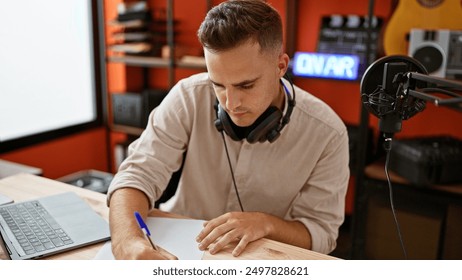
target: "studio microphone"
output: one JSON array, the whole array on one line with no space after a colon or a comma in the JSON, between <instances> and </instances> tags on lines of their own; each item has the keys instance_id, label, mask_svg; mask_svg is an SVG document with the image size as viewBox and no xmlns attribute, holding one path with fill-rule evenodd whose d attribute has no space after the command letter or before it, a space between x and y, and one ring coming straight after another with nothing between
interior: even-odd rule
<instances>
[{"instance_id":1,"label":"studio microphone","mask_svg":"<svg viewBox=\"0 0 462 280\"><path fill-rule=\"evenodd\" d=\"M402 129L402 120L406 120L425 109L425 101L408 95L403 89L403 84L407 82L407 77L405 74L409 72L415 72L427 74L425 67L415 59L405 56L394 55L396 56L389 56L379 59L370 65L365 72L361 81L360 87L361 91L361 100L366 109L375 116L379 118L379 130L384 133L385 138L390 138Z\"/></svg>"}]
</instances>

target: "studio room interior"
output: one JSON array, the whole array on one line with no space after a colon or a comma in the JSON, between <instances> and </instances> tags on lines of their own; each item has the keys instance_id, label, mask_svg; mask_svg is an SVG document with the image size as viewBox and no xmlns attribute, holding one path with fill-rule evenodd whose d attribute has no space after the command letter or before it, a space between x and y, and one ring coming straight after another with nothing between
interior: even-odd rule
<instances>
[{"instance_id":1,"label":"studio room interior","mask_svg":"<svg viewBox=\"0 0 462 280\"><path fill-rule=\"evenodd\" d=\"M328 105L347 128L349 154L347 187L341 202L343 221L339 227L335 249L326 253L286 244L268 237L246 245L253 255L242 254L239 258L262 259L427 260L462 260L462 2L458 0L434 1L412 0L358 0L354 1L266 0L279 13L282 23L284 53L288 55L287 73L296 88L307 92ZM206 53L198 38L198 30L208 11L225 1L215 0L90 0L27 2L31 7L21 14L20 23L12 24L18 14L7 11L21 9L21 4L11 1L3 4L0 13L0 136L0 200L0 214L4 207L20 202L69 191L75 193L105 221L110 221L106 198L111 182L129 155L134 141L151 133L144 130L151 125L151 112L167 99L178 82L196 74L207 72L215 53ZM57 259L95 259L110 238L106 224L106 233L80 249L69 249L49 256L34 252L34 258ZM182 167L172 172L165 191L155 203L155 216L177 218L158 209L159 203L169 204L182 175ZM230 248L217 254L204 253L203 259L233 259ZM18 258L27 253L26 249L14 256L8 256L4 239L0 259ZM293 118L277 132L282 134L271 146L284 139L284 133L297 119ZM271 169L272 164L267 162L261 174L283 172ZM187 157L198 153L190 150L183 156L183 165L190 168ZM224 157L217 157L217 168L208 172L220 172L219 159L229 166ZM221 89L225 83L216 81L213 74L213 89ZM292 146L284 146L283 156L293 154ZM1 231L11 239L13 231ZM0 217L6 223L10 213ZM252 165L252 157L243 166Z\"/></svg>"}]
</instances>

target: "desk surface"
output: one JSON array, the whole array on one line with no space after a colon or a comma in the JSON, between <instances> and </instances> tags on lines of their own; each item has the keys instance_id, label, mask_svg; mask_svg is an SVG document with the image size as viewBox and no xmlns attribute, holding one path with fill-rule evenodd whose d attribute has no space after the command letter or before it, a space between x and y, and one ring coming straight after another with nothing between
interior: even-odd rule
<instances>
[{"instance_id":1,"label":"desk surface","mask_svg":"<svg viewBox=\"0 0 462 280\"><path fill-rule=\"evenodd\" d=\"M21 201L33 199L38 197L56 194L68 191L73 191L83 198L99 215L108 220L109 209L106 205L106 195L96 192L80 188L60 182L29 174L18 174L0 180L0 193L8 196L12 198L16 201ZM249 244L244 253L237 258L231 257L232 247L226 248L217 254L211 255L205 252L203 259L249 259L253 260L274 259L295 259L320 260L337 259L337 258L286 244L267 239L261 239ZM93 259L104 243L99 243L82 248L62 253L47 258L45 259L62 260L67 259L72 260ZM155 210L148 215L153 216L175 217L174 215ZM6 259L5 255L0 250L0 259Z\"/></svg>"},{"instance_id":2,"label":"desk surface","mask_svg":"<svg viewBox=\"0 0 462 280\"><path fill-rule=\"evenodd\" d=\"M4 178L10 176L20 173L27 173L37 175L41 175L43 171L39 168L34 167L21 164L4 160L0 159L0 178Z\"/></svg>"}]
</instances>

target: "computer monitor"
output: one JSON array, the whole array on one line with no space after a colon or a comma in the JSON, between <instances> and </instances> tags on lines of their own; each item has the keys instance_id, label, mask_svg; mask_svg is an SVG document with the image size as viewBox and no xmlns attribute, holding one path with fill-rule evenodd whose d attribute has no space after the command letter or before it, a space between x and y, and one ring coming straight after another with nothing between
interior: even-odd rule
<instances>
[{"instance_id":1,"label":"computer monitor","mask_svg":"<svg viewBox=\"0 0 462 280\"><path fill-rule=\"evenodd\" d=\"M42 1L30 0L22 1L5 1L0 7L0 67L0 153L6 152L94 127L101 126L103 122L103 104L106 84L105 79L104 56L103 23L102 0L46 0Z\"/></svg>"}]
</instances>

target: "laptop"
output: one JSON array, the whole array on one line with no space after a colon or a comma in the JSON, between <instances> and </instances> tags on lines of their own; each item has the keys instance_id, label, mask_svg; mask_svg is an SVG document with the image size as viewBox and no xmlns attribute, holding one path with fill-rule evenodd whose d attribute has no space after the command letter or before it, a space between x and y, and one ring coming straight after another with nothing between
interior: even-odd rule
<instances>
[{"instance_id":1,"label":"laptop","mask_svg":"<svg viewBox=\"0 0 462 280\"><path fill-rule=\"evenodd\" d=\"M0 245L9 258L15 260L37 259L110 239L109 223L100 216L81 198L73 192L67 192L61 194L44 197L29 201L12 203L0 206Z\"/></svg>"}]
</instances>

